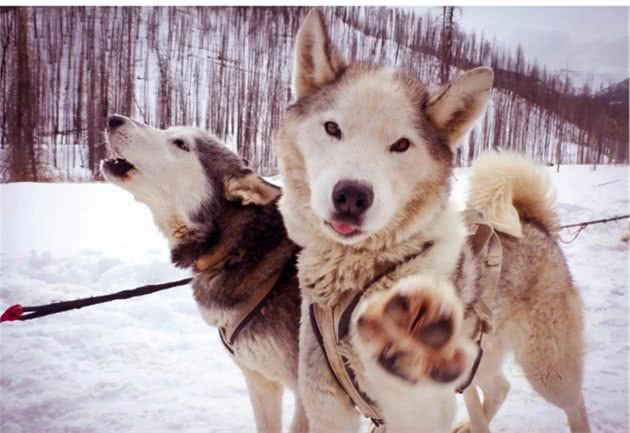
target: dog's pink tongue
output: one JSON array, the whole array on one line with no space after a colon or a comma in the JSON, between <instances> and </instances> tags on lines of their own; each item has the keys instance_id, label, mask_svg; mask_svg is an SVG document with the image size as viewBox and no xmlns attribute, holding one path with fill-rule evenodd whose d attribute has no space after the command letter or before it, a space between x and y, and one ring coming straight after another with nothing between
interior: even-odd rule
<instances>
[{"instance_id":1,"label":"dog's pink tongue","mask_svg":"<svg viewBox=\"0 0 630 433\"><path fill-rule=\"evenodd\" d=\"M331 224L334 229L334 230L343 235L347 235L355 231L355 226L351 224L340 222L333 221Z\"/></svg>"}]
</instances>

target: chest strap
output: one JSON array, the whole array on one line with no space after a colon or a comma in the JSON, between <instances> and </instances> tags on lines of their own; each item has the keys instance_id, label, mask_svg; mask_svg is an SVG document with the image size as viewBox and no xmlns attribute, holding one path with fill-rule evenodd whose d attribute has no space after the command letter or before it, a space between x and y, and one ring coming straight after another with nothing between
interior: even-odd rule
<instances>
[{"instance_id":1,"label":"chest strap","mask_svg":"<svg viewBox=\"0 0 630 433\"><path fill-rule=\"evenodd\" d=\"M482 287L482 292L478 301L473 306L474 311L481 320L486 322L486 326L490 326L490 328L482 331L488 333L491 329L492 313L490 309L483 300L483 291L489 289L494 290L499 284L502 266L502 258L503 258L501 241L497 233L493 227L488 221L483 213L475 209L468 209L462 212L465 224L468 229L468 238L475 256L484 258L484 268L479 271L483 272Z\"/></svg>"},{"instance_id":2,"label":"chest strap","mask_svg":"<svg viewBox=\"0 0 630 433\"><path fill-rule=\"evenodd\" d=\"M475 209L467 209L462 212L465 224L468 229L468 239L474 255L484 257L484 268L479 271L484 273L481 285L482 291L472 308L477 318L477 329L473 337L476 341L478 348L477 354L468 378L456 391L461 394L472 384L483 355L482 340L483 334L491 332L493 328L492 312L483 299L483 292L487 289L495 290L499 283L502 266L502 246L498 235L494 228L488 221L483 213Z\"/></svg>"},{"instance_id":3,"label":"chest strap","mask_svg":"<svg viewBox=\"0 0 630 433\"><path fill-rule=\"evenodd\" d=\"M286 264L277 271L272 273L262 281L256 284L252 285L248 298L234 307L226 324L220 327L218 331L222 343L231 354L235 354L233 346L241 330L244 328L260 309L264 301L276 284L283 273L287 265ZM227 264L234 260L239 260L242 256L242 252L238 251L234 252L228 252L218 249L213 252L200 257L194 262L193 269L196 272L220 273Z\"/></svg>"},{"instance_id":4,"label":"chest strap","mask_svg":"<svg viewBox=\"0 0 630 433\"><path fill-rule=\"evenodd\" d=\"M311 303L309 311L311 324L319 343L323 350L330 369L341 388L347 393L353 403L362 415L371 419L375 425L380 426L383 422L375 403L359 388L354 372L348 363L348 358L344 355L342 338L339 331L339 325L342 321L342 316L349 320L351 314L361 297L361 293L348 292L341 301L331 308Z\"/></svg>"},{"instance_id":5,"label":"chest strap","mask_svg":"<svg viewBox=\"0 0 630 433\"><path fill-rule=\"evenodd\" d=\"M267 278L252 288L253 290L247 300L237 305L228 320L227 324L219 328L219 333L223 342L231 353L234 353L232 346L241 331L260 309L264 301L276 284L283 272L284 268L282 268L267 277Z\"/></svg>"}]
</instances>

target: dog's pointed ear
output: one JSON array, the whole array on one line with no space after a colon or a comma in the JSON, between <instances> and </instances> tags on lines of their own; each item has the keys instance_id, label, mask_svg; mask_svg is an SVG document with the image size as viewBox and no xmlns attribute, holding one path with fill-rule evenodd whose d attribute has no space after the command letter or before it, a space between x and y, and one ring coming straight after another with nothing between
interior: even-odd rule
<instances>
[{"instance_id":1,"label":"dog's pointed ear","mask_svg":"<svg viewBox=\"0 0 630 433\"><path fill-rule=\"evenodd\" d=\"M274 185L266 181L262 178L254 173L249 169L245 168L239 176L227 178L224 183L224 191L226 199L230 201L236 201L240 202L244 205L265 205L271 203L281 195L281 188Z\"/></svg>"},{"instance_id":2,"label":"dog's pointed ear","mask_svg":"<svg viewBox=\"0 0 630 433\"><path fill-rule=\"evenodd\" d=\"M429 96L425 106L425 111L429 120L447 142L451 148L456 148L460 140L486 108L491 92L494 76L493 70L488 67L479 67L468 71L444 87Z\"/></svg>"},{"instance_id":3,"label":"dog's pointed ear","mask_svg":"<svg viewBox=\"0 0 630 433\"><path fill-rule=\"evenodd\" d=\"M313 93L322 86L335 80L347 65L344 58L332 44L325 23L322 13L316 9L312 9L307 15L298 32L294 50L295 62L292 89L295 100Z\"/></svg>"}]
</instances>

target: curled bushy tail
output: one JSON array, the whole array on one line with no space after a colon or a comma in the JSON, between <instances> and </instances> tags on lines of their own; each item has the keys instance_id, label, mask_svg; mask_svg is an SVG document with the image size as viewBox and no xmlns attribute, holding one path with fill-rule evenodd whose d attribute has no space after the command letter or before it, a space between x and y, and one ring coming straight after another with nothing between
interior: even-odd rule
<instances>
[{"instance_id":1,"label":"curled bushy tail","mask_svg":"<svg viewBox=\"0 0 630 433\"><path fill-rule=\"evenodd\" d=\"M473 164L471 169L468 207L483 211L490 222L496 230L518 237L522 237L521 218L534 221L546 229L549 233L556 234L559 229L559 222L555 207L555 192L544 169L522 156L506 152L488 152L481 155Z\"/></svg>"}]
</instances>

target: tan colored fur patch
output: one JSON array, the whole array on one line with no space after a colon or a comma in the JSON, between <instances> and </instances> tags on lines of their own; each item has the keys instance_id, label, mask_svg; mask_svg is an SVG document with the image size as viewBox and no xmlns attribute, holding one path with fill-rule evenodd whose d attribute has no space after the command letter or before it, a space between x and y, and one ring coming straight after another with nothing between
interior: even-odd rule
<instances>
[{"instance_id":1,"label":"tan colored fur patch","mask_svg":"<svg viewBox=\"0 0 630 433\"><path fill-rule=\"evenodd\" d=\"M170 231L173 238L177 240L181 240L191 235L193 230L180 220L175 219L169 223Z\"/></svg>"},{"instance_id":2,"label":"tan colored fur patch","mask_svg":"<svg viewBox=\"0 0 630 433\"><path fill-rule=\"evenodd\" d=\"M248 205L252 204L259 205L265 205L270 203L276 199L281 193L281 189L265 180L253 173L249 173L241 177L233 177L226 180L225 185L225 197L231 201L239 201L244 205Z\"/></svg>"},{"instance_id":3,"label":"tan colored fur patch","mask_svg":"<svg viewBox=\"0 0 630 433\"><path fill-rule=\"evenodd\" d=\"M488 152L479 157L472 165L470 180L470 195L468 201L468 207L483 211L496 230L518 237L522 237L521 218L528 219L538 223L550 233L555 234L559 228L558 216L555 210L555 193L548 179L547 174L543 169L522 156L505 152Z\"/></svg>"}]
</instances>

